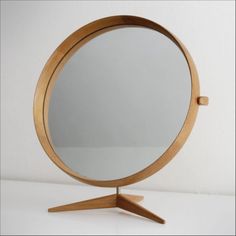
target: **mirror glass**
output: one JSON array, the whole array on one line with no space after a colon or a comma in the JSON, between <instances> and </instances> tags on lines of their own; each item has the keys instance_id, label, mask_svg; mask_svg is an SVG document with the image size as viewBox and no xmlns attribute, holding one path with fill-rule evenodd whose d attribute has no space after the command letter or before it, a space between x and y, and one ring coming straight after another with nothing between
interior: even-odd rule
<instances>
[{"instance_id":1,"label":"mirror glass","mask_svg":"<svg viewBox=\"0 0 236 236\"><path fill-rule=\"evenodd\" d=\"M189 108L191 95L191 78L189 68L185 57L177 46L163 34L148 28L131 26L111 30L96 37L85 44L70 58L60 73L53 89L49 105L48 122L51 140L54 150L66 165L82 176L98 180L111 180L123 178L142 170L158 159L170 146L182 128Z\"/></svg>"}]
</instances>

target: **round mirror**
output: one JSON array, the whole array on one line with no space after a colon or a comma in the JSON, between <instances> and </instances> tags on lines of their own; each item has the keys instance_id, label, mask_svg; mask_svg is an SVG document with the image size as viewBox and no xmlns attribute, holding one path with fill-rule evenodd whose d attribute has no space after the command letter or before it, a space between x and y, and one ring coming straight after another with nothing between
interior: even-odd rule
<instances>
[{"instance_id":1,"label":"round mirror","mask_svg":"<svg viewBox=\"0 0 236 236\"><path fill-rule=\"evenodd\" d=\"M136 182L154 173L170 161L181 147L189 134L193 125L197 111L197 100L199 93L197 73L191 58L187 51L177 38L158 24L142 18L127 16L117 16L99 20L92 23L75 32L63 42L49 60L41 76L35 96L35 122L40 141L51 159L63 170L75 178L94 185L103 186L120 186Z\"/></svg>"},{"instance_id":2,"label":"round mirror","mask_svg":"<svg viewBox=\"0 0 236 236\"><path fill-rule=\"evenodd\" d=\"M48 121L52 144L55 151L66 165L79 174L88 178L103 180L112 180L126 177L140 171L150 165L164 153L175 139L183 125L189 108L191 95L191 77L186 59L178 47L164 35L151 29L136 27L127 27L110 31L102 34L86 43L72 56L58 76L50 99Z\"/></svg>"}]
</instances>

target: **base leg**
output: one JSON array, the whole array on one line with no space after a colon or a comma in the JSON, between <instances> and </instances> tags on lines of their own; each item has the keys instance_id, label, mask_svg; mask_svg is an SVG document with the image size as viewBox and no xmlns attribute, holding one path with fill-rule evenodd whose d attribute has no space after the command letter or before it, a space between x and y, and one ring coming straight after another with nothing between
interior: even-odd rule
<instances>
[{"instance_id":1,"label":"base leg","mask_svg":"<svg viewBox=\"0 0 236 236\"><path fill-rule=\"evenodd\" d=\"M159 223L164 224L165 224L165 220L161 218L153 213L149 211L143 207L134 202L128 198L124 195L123 194L119 194L117 197L117 207L118 207L125 210L136 214L150 219Z\"/></svg>"},{"instance_id":2,"label":"base leg","mask_svg":"<svg viewBox=\"0 0 236 236\"><path fill-rule=\"evenodd\" d=\"M93 199L83 201L65 205L60 206L51 208L48 209L48 212L53 212L66 211L83 210L90 209L109 208L116 207L116 194L112 194L114 195L110 195Z\"/></svg>"},{"instance_id":3,"label":"base leg","mask_svg":"<svg viewBox=\"0 0 236 236\"><path fill-rule=\"evenodd\" d=\"M139 195L124 194L121 195L124 196L130 200L135 202L139 202L143 200L145 198L143 196Z\"/></svg>"},{"instance_id":4,"label":"base leg","mask_svg":"<svg viewBox=\"0 0 236 236\"><path fill-rule=\"evenodd\" d=\"M93 199L73 203L56 207L50 208L49 207L48 212L70 211L79 210L93 209L106 208L111 208L116 207L116 204L117 194L112 194L114 195L110 195ZM144 196L125 194L123 194L124 196L133 201L138 202L142 200Z\"/></svg>"}]
</instances>

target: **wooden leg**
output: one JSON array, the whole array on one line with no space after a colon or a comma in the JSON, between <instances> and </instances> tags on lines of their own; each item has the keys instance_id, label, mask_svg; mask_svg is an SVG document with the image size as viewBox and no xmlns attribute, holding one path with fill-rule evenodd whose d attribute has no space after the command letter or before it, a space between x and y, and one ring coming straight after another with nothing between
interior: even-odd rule
<instances>
[{"instance_id":1,"label":"wooden leg","mask_svg":"<svg viewBox=\"0 0 236 236\"><path fill-rule=\"evenodd\" d=\"M165 224L165 220L154 214L143 207L134 202L128 198L124 195L123 194L119 194L117 197L117 207L118 207L125 210L136 214L150 219L159 223L164 224Z\"/></svg>"},{"instance_id":2,"label":"wooden leg","mask_svg":"<svg viewBox=\"0 0 236 236\"><path fill-rule=\"evenodd\" d=\"M48 209L48 212L53 212L66 211L83 210L90 209L109 208L116 207L116 194L112 194L114 195L110 195L93 199L88 200L65 205L60 206L51 208Z\"/></svg>"},{"instance_id":3,"label":"wooden leg","mask_svg":"<svg viewBox=\"0 0 236 236\"><path fill-rule=\"evenodd\" d=\"M139 195L124 194L121 195L124 196L130 200L135 202L139 202L143 200L145 198L143 196Z\"/></svg>"},{"instance_id":4,"label":"wooden leg","mask_svg":"<svg viewBox=\"0 0 236 236\"><path fill-rule=\"evenodd\" d=\"M136 203L142 200L144 196L125 194L121 194L117 193L119 194L115 194L97 198L69 204L51 208L48 209L48 212L72 211L79 210L95 209L104 208L113 208L118 207L122 209L136 214L150 219L162 224L166 223L163 219L144 208Z\"/></svg>"}]
</instances>

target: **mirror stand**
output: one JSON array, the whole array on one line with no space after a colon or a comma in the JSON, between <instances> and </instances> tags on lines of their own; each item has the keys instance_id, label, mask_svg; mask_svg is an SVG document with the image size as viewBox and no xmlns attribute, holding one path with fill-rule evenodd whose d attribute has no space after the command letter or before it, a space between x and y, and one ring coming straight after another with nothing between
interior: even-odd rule
<instances>
[{"instance_id":1,"label":"mirror stand","mask_svg":"<svg viewBox=\"0 0 236 236\"><path fill-rule=\"evenodd\" d=\"M164 220L158 216L141 206L136 203L139 202L145 197L139 195L121 194L119 190L119 187L116 187L116 194L109 195L101 197L83 201L60 206L51 208L48 209L48 212L73 211L78 210L99 209L102 208L114 208L118 207L119 208L133 213L150 219L156 222L163 224L165 223L165 220Z\"/></svg>"}]
</instances>

